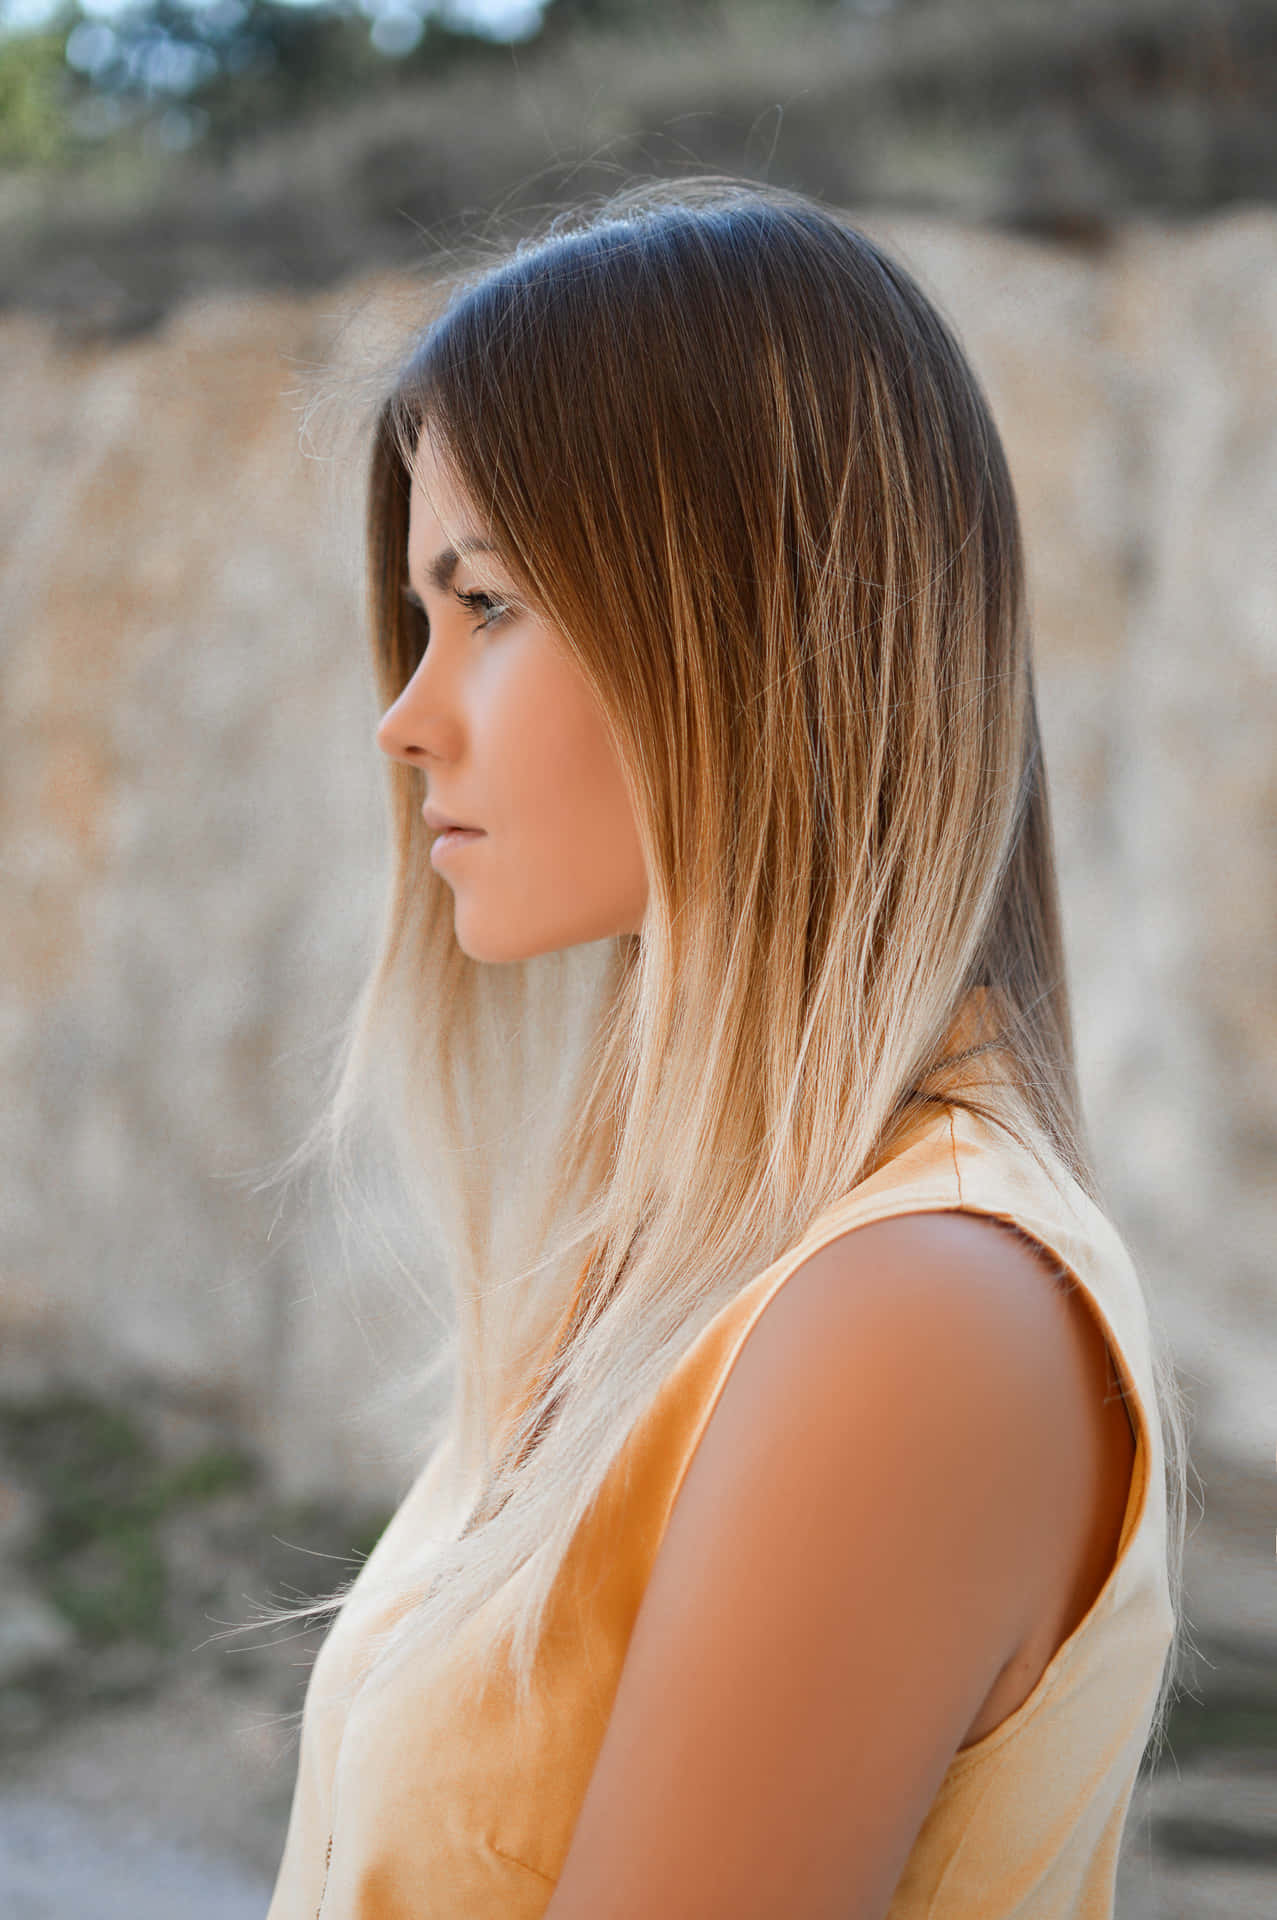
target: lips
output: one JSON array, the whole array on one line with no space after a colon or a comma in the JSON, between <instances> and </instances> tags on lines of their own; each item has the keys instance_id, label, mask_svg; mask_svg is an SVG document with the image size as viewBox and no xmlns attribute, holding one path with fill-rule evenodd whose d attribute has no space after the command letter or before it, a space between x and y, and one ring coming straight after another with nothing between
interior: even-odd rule
<instances>
[{"instance_id":1,"label":"lips","mask_svg":"<svg viewBox=\"0 0 1277 1920\"><path fill-rule=\"evenodd\" d=\"M423 818L428 829L437 832L443 832L455 830L479 833L484 831L470 824L452 818L427 804L422 809Z\"/></svg>"}]
</instances>

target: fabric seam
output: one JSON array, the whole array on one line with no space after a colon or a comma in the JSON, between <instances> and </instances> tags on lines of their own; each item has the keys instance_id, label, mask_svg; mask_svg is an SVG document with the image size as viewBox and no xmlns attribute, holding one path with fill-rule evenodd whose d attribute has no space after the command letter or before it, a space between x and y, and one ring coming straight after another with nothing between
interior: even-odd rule
<instances>
[{"instance_id":1,"label":"fabric seam","mask_svg":"<svg viewBox=\"0 0 1277 1920\"><path fill-rule=\"evenodd\" d=\"M951 1150L959 1207L963 1206L963 1197L961 1177L957 1152L954 1110L951 1105L949 1109L949 1129Z\"/></svg>"},{"instance_id":2,"label":"fabric seam","mask_svg":"<svg viewBox=\"0 0 1277 1920\"><path fill-rule=\"evenodd\" d=\"M490 1852L498 1858L521 1869L551 1887L556 1887L558 1883L556 1878L545 1873L488 1838L484 1843Z\"/></svg>"}]
</instances>

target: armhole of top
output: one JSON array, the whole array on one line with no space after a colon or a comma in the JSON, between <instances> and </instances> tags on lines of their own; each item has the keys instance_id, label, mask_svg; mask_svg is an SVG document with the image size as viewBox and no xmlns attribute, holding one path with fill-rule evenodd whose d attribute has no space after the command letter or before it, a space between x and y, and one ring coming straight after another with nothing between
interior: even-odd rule
<instances>
[{"instance_id":1,"label":"armhole of top","mask_svg":"<svg viewBox=\"0 0 1277 1920\"><path fill-rule=\"evenodd\" d=\"M1096 1622L1112 1605L1114 1589L1147 1506L1153 1445L1147 1411L1120 1345L1091 1289L1053 1246L1012 1215L964 1202L946 1210L970 1212L996 1221L1019 1236L1059 1281L1079 1296L1101 1336L1107 1356L1110 1387L1120 1394L1133 1435L1134 1451L1129 1486L1116 1546L1104 1581L1082 1617L1055 1650L1030 1693L990 1731L975 1743L955 1750L948 1772L955 1773L975 1764L1004 1744L1036 1713L1054 1691Z\"/></svg>"},{"instance_id":2,"label":"armhole of top","mask_svg":"<svg viewBox=\"0 0 1277 1920\"><path fill-rule=\"evenodd\" d=\"M1117 1344L1092 1294L1072 1268L1044 1241L1031 1233L1016 1219L1001 1214L984 1214L985 1218L993 1219L1023 1245L1067 1292L1080 1298L1092 1324L1100 1334L1106 1358L1108 1379L1106 1398L1116 1393L1121 1400L1138 1456L1142 1440L1142 1416L1132 1407L1138 1396L1122 1361Z\"/></svg>"},{"instance_id":3,"label":"armhole of top","mask_svg":"<svg viewBox=\"0 0 1277 1920\"><path fill-rule=\"evenodd\" d=\"M783 1276L759 1299L733 1338L685 1448L682 1467L672 1490L669 1507L673 1507L695 1451L741 1350L762 1312L795 1272L828 1241L883 1219L937 1212L963 1212L995 1221L1019 1234L1058 1280L1080 1294L1103 1339L1111 1378L1121 1393L1134 1439L1134 1455L1121 1528L1107 1575L1087 1610L1052 1655L1029 1694L993 1728L973 1744L955 1749L945 1777L959 1775L988 1757L1016 1735L1053 1694L1100 1617L1112 1607L1114 1590L1147 1507L1153 1446L1147 1412L1120 1345L1092 1291L1053 1246L1012 1214L965 1198L958 1193L852 1223L830 1222L828 1233L805 1245Z\"/></svg>"},{"instance_id":4,"label":"armhole of top","mask_svg":"<svg viewBox=\"0 0 1277 1920\"><path fill-rule=\"evenodd\" d=\"M959 1179L950 1191L852 1221L832 1213L819 1232L806 1235L783 1272L753 1303L717 1363L713 1390L706 1395L683 1446L681 1466L670 1489L664 1512L668 1520L698 1447L741 1350L762 1313L791 1276L830 1241L885 1219L939 1212L959 1212L987 1218L1016 1231L1060 1280L1079 1292L1103 1338L1111 1376L1123 1398L1134 1439L1134 1458L1118 1541L1106 1577L1083 1616L1057 1648L1026 1698L976 1743L954 1750L945 1778L966 1772L1012 1739L1049 1699L1090 1635L1097 1620L1111 1608L1115 1588L1147 1508L1153 1445L1148 1413L1117 1338L1096 1299L1079 1274L1053 1246L1012 1213L963 1196Z\"/></svg>"}]
</instances>

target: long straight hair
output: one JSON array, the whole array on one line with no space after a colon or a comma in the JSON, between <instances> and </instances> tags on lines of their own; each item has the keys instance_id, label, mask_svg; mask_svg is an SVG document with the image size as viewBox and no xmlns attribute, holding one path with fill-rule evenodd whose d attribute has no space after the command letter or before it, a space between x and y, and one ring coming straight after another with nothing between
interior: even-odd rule
<instances>
[{"instance_id":1,"label":"long straight hair","mask_svg":"<svg viewBox=\"0 0 1277 1920\"><path fill-rule=\"evenodd\" d=\"M336 1166L375 1085L450 1284L450 1324L422 1378L446 1384L431 1455L441 1490L433 1533L396 1577L405 1600L381 1653L417 1637L442 1647L484 1604L526 1702L543 1611L569 1544L636 1419L706 1321L874 1169L940 1101L971 1107L1098 1201L1079 1109L1052 834L1026 613L1022 541L1012 480L984 394L949 325L910 275L846 218L798 194L717 178L630 189L461 276L399 365L375 415L367 497L369 619L378 696L389 707L422 659L428 622L404 597L411 467L423 425L532 605L556 629L600 703L629 784L650 884L642 932L523 962L476 964L454 939L452 891L429 864L420 769L388 764L394 867L381 945L350 1022L328 1102L294 1162L322 1153ZM1183 1412L1167 1352L1156 1355L1160 1414L1168 1445L1172 1589L1178 1618ZM956 1057L944 1043L973 1004L981 1015ZM1153 1723L1162 1734L1173 1660Z\"/></svg>"}]
</instances>

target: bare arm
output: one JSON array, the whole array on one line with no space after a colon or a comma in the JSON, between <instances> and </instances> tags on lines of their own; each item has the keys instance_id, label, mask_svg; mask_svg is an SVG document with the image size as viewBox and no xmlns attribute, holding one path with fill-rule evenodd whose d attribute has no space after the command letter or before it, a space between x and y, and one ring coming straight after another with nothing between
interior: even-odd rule
<instances>
[{"instance_id":1,"label":"bare arm","mask_svg":"<svg viewBox=\"0 0 1277 1920\"><path fill-rule=\"evenodd\" d=\"M687 1470L640 1609L610 1721L546 1920L881 1920L945 1770L989 1692L1062 1577L1059 1541L1089 1496L1074 1443L1090 1418L1062 1329L1060 1292L1032 1250L990 1220L950 1213L902 1216L843 1235L790 1275L747 1336Z\"/></svg>"}]
</instances>

